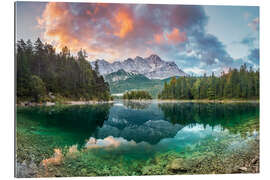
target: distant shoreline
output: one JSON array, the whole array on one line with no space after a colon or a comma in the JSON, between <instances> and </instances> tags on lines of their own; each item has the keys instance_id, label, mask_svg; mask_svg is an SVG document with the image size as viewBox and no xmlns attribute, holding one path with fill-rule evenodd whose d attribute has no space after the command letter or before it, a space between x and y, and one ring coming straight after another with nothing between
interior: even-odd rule
<instances>
[{"instance_id":1,"label":"distant shoreline","mask_svg":"<svg viewBox=\"0 0 270 180\"><path fill-rule=\"evenodd\" d=\"M192 99L194 100L161 100L157 99L156 101L158 102L165 103L176 103L181 102L185 103L186 102L203 103L259 103L260 101L259 99L255 100L239 100L233 99L217 100L210 100L206 99L196 100Z\"/></svg>"}]
</instances>

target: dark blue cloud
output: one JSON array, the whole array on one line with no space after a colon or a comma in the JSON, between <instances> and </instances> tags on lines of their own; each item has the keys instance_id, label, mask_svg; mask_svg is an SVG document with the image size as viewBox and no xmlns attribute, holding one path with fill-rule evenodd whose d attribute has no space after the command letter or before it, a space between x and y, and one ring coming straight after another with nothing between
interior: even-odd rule
<instances>
[{"instance_id":1,"label":"dark blue cloud","mask_svg":"<svg viewBox=\"0 0 270 180\"><path fill-rule=\"evenodd\" d=\"M209 18L206 14L205 9L201 6L181 6L181 11L175 12L174 17L172 22L179 25L179 28L186 32L189 39L183 44L178 45L174 54L178 54L179 50L183 51L183 45L185 47L184 51L188 52L189 51L194 51L197 56L196 59L208 65L216 64L218 62L225 65L229 65L233 63L233 58L227 53L225 45L220 41L219 41L217 37L206 32L206 26L208 22ZM183 18L186 21L182 22ZM187 61L191 61L188 58ZM196 57L191 57L194 59Z\"/></svg>"},{"instance_id":2,"label":"dark blue cloud","mask_svg":"<svg viewBox=\"0 0 270 180\"><path fill-rule=\"evenodd\" d=\"M157 48L163 52L168 52L170 59L176 60L177 59L186 59L187 63L188 63L196 59L196 61L205 63L208 65L217 64L215 63L219 62L219 64L228 65L232 64L233 58L227 53L225 45L215 36L207 33L205 28L208 22L209 18L206 14L205 9L201 6L180 6L172 10L172 14L174 14L173 18L169 20L170 27L176 26L180 29L187 33L188 40L184 43L176 45L174 47L167 45L158 46ZM179 54L183 54L183 52L193 51L197 55L191 58L188 56L179 56Z\"/></svg>"},{"instance_id":3,"label":"dark blue cloud","mask_svg":"<svg viewBox=\"0 0 270 180\"><path fill-rule=\"evenodd\" d=\"M171 12L175 15L172 17L171 26L177 25L179 29L182 29L187 30L187 34L188 32L199 31L205 31L205 26L207 25L209 17L207 16L203 7L201 6L187 5L181 6L183 5L180 5Z\"/></svg>"},{"instance_id":4,"label":"dark blue cloud","mask_svg":"<svg viewBox=\"0 0 270 180\"><path fill-rule=\"evenodd\" d=\"M181 6L181 11L177 12L173 12L175 18L169 20L169 25L171 28L173 24L187 33L188 40L186 42L179 44L175 46L165 45L160 45L155 47L158 52L162 52L162 56L168 60L174 60L179 67L185 69L191 69L196 67L196 70L203 69L207 72L211 72L212 71L218 74L222 71L227 69L230 67L234 68L238 68L245 63L249 66L254 66L258 67L258 57L255 50L251 51L250 49L250 54L248 58L246 57L235 59L227 52L226 47L216 36L207 32L206 27L209 19L204 10L203 6ZM251 49L257 46L258 38L251 35L248 35L242 40L234 43L246 45Z\"/></svg>"},{"instance_id":5,"label":"dark blue cloud","mask_svg":"<svg viewBox=\"0 0 270 180\"><path fill-rule=\"evenodd\" d=\"M259 48L255 48L251 50L250 51L250 52L248 56L249 61L250 60L257 65L259 65L259 57L260 59L259 52Z\"/></svg>"},{"instance_id":6,"label":"dark blue cloud","mask_svg":"<svg viewBox=\"0 0 270 180\"><path fill-rule=\"evenodd\" d=\"M200 55L200 59L207 64L210 65L214 64L218 62L221 62L222 64L229 65L233 62L233 58L228 54L223 43L217 39L214 35L208 34L204 31L198 32L199 31L195 32L191 35L195 38L190 42L191 44L191 48L194 49L195 52Z\"/></svg>"}]
</instances>

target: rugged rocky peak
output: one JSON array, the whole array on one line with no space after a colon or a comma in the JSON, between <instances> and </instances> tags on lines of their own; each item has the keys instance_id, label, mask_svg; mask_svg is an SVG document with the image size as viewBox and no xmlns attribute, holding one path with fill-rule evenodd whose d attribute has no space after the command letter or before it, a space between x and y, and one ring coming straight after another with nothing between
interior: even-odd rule
<instances>
[{"instance_id":1,"label":"rugged rocky peak","mask_svg":"<svg viewBox=\"0 0 270 180\"><path fill-rule=\"evenodd\" d=\"M174 76L184 76L188 75L178 68L178 66L174 63L176 62L168 62L161 59L158 55L154 54L153 54L146 58L143 58L139 56L138 56L133 59L129 58L123 61L118 61L111 63L108 62L104 60L97 60L99 66L99 70L100 74L105 75L115 72L116 72L121 69L122 69L126 72L130 73L141 74L145 76L150 79L163 79ZM94 67L95 67L95 63L96 61L90 63Z\"/></svg>"},{"instance_id":2,"label":"rugged rocky peak","mask_svg":"<svg viewBox=\"0 0 270 180\"><path fill-rule=\"evenodd\" d=\"M157 55L153 54L151 55L147 58L146 58L152 68L156 68L164 64L165 62L161 60L161 58Z\"/></svg>"},{"instance_id":3,"label":"rugged rocky peak","mask_svg":"<svg viewBox=\"0 0 270 180\"><path fill-rule=\"evenodd\" d=\"M162 61L160 57L158 56L159 55L153 54L151 55L147 58L145 59L147 59L155 61Z\"/></svg>"},{"instance_id":4,"label":"rugged rocky peak","mask_svg":"<svg viewBox=\"0 0 270 180\"><path fill-rule=\"evenodd\" d=\"M136 56L134 60L138 61L139 60L145 61L144 60L142 57L138 56Z\"/></svg>"},{"instance_id":5,"label":"rugged rocky peak","mask_svg":"<svg viewBox=\"0 0 270 180\"><path fill-rule=\"evenodd\" d=\"M129 58L124 61L125 62L131 62L135 61L131 58Z\"/></svg>"}]
</instances>

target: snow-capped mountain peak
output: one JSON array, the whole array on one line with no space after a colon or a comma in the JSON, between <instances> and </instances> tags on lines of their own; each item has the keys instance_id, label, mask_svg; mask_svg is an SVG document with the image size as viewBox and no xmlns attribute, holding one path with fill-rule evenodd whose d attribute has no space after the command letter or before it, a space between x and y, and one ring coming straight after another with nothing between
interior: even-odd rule
<instances>
[{"instance_id":1,"label":"snow-capped mountain peak","mask_svg":"<svg viewBox=\"0 0 270 180\"><path fill-rule=\"evenodd\" d=\"M187 74L178 68L178 66L174 63L176 62L170 62L162 60L158 55L153 54L146 58L139 57L138 55L135 59L129 58L123 61L116 61L112 63L110 63L104 60L98 60L91 62L91 64L95 69L95 63L96 61L99 67L99 72L101 75L105 75L109 74L113 72L117 72L118 70L122 69L127 72L130 73L142 74L143 75L150 79L163 79L174 76L187 76Z\"/></svg>"}]
</instances>

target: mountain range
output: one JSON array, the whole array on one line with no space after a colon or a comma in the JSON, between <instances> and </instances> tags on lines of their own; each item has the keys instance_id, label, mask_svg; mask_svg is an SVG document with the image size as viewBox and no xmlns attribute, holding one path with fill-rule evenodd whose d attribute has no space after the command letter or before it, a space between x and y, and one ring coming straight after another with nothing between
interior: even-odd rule
<instances>
[{"instance_id":1,"label":"mountain range","mask_svg":"<svg viewBox=\"0 0 270 180\"><path fill-rule=\"evenodd\" d=\"M122 69L121 69L116 72L114 72L104 76L105 81L109 83L111 93L114 95L118 94L120 95L127 91L134 90L144 90L149 92L153 98L156 98L159 92L163 89L164 83L165 81L169 82L171 78L162 79L150 79L145 76L141 74L132 73L127 72Z\"/></svg>"},{"instance_id":2,"label":"mountain range","mask_svg":"<svg viewBox=\"0 0 270 180\"><path fill-rule=\"evenodd\" d=\"M153 54L146 58L144 58L137 56L135 59L129 58L123 61L116 61L112 63L109 62L104 60L98 60L90 62L93 68L95 68L95 64L97 63L98 65L99 73L104 76L118 71L122 69L123 70L128 73L136 74L140 74L143 75L149 79L164 79L175 76L187 76L187 74L180 69L178 67L175 63L176 62L170 62L162 60L158 55Z\"/></svg>"},{"instance_id":3,"label":"mountain range","mask_svg":"<svg viewBox=\"0 0 270 180\"><path fill-rule=\"evenodd\" d=\"M97 62L98 66L99 75L103 75L105 81L109 83L111 93L114 95L120 95L127 91L134 90L145 90L149 92L153 96L151 97L157 98L158 93L163 89L164 83L166 81L168 82L172 77L189 76L178 67L174 62L169 62L162 60L159 56L155 55L150 55L149 57L143 58L138 56L134 59L129 58L123 61L116 61L112 63L104 60L98 60L91 62L91 65L94 69Z\"/></svg>"}]
</instances>

